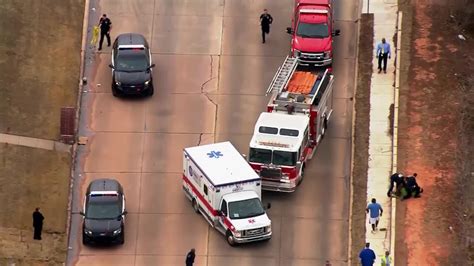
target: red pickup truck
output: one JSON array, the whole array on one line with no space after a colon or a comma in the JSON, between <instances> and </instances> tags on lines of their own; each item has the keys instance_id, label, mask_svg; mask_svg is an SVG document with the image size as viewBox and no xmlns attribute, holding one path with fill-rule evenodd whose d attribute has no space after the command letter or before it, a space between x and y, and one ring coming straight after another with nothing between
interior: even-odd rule
<instances>
[{"instance_id":1,"label":"red pickup truck","mask_svg":"<svg viewBox=\"0 0 474 266\"><path fill-rule=\"evenodd\" d=\"M333 37L341 34L339 29L334 30L334 22L332 6L332 0L296 0L294 10L292 21L292 27L287 27L287 32L292 35L291 46L291 52L292 56L298 58L299 63L303 65L331 66L333 55L332 48Z\"/></svg>"}]
</instances>

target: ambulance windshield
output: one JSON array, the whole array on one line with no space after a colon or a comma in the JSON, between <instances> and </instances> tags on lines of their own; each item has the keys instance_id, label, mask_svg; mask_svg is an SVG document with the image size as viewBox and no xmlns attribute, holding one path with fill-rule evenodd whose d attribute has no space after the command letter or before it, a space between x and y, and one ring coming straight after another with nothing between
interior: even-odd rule
<instances>
[{"instance_id":1,"label":"ambulance windshield","mask_svg":"<svg viewBox=\"0 0 474 266\"><path fill-rule=\"evenodd\" d=\"M229 215L230 219L242 219L259 216L264 214L265 212L264 208L263 207L259 198L251 198L253 199L249 199L240 201L229 202L228 204L229 210Z\"/></svg>"}]
</instances>

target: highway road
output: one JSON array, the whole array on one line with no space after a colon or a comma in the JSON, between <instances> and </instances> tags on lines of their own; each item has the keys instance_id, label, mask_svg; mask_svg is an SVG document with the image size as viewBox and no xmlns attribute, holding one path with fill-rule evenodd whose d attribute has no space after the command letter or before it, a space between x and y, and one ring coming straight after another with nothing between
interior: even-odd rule
<instances>
[{"instance_id":1,"label":"highway road","mask_svg":"<svg viewBox=\"0 0 474 266\"><path fill-rule=\"evenodd\" d=\"M290 38L285 29L290 23L293 0L91 0L89 29L96 23L102 13L106 13L113 23L112 39L119 33L132 32L142 33L149 41L153 52L155 93L152 98L136 99L117 99L111 95L110 46L98 53L92 49L86 50L85 75L88 79L81 105L80 136L88 137L87 145L79 146L75 167L68 265L184 265L185 256L190 248L196 248L197 257L195 265L282 265L323 265L327 259L334 265L347 265L348 249L349 189L352 111L356 52L358 1L335 1L336 28L341 28L341 35L335 40L335 91L334 96L335 110L326 136L313 159L306 167L305 180L294 194L263 193L263 201L273 203L269 213L273 227L273 238L269 242L230 247L219 233L208 226L203 217L194 213L181 188L182 148L195 145L229 140L246 155L254 124L260 112L264 111L268 100L264 93L275 72L289 51ZM108 247L84 247L81 241L81 217L82 199L87 185L92 179L114 176L124 187L127 199L126 237L124 246ZM266 45L261 43L258 17L266 7L275 19Z\"/></svg>"}]
</instances>

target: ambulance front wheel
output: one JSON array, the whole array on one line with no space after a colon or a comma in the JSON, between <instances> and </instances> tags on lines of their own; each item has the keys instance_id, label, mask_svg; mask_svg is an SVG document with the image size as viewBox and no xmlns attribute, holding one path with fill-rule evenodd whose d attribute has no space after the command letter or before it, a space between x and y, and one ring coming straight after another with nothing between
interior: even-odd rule
<instances>
[{"instance_id":1,"label":"ambulance front wheel","mask_svg":"<svg viewBox=\"0 0 474 266\"><path fill-rule=\"evenodd\" d=\"M196 199L193 198L192 202L192 206L195 212L198 213L199 213L199 206L196 200Z\"/></svg>"},{"instance_id":2,"label":"ambulance front wheel","mask_svg":"<svg viewBox=\"0 0 474 266\"><path fill-rule=\"evenodd\" d=\"M226 234L226 239L229 245L231 246L235 246L236 243L235 242L233 234L229 231L227 231Z\"/></svg>"}]
</instances>

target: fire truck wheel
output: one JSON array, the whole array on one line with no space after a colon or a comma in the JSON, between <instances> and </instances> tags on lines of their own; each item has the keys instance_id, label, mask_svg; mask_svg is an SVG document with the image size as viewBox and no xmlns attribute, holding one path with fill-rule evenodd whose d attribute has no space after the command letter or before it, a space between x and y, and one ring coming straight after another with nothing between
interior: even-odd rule
<instances>
[{"instance_id":1,"label":"fire truck wheel","mask_svg":"<svg viewBox=\"0 0 474 266\"><path fill-rule=\"evenodd\" d=\"M300 175L301 173L301 177L297 184L298 187L302 182L304 178L305 163L304 165L303 163L301 170Z\"/></svg>"},{"instance_id":2,"label":"fire truck wheel","mask_svg":"<svg viewBox=\"0 0 474 266\"><path fill-rule=\"evenodd\" d=\"M234 238L231 232L229 231L227 231L226 235L226 239L229 245L231 246L235 246L235 243Z\"/></svg>"},{"instance_id":3,"label":"fire truck wheel","mask_svg":"<svg viewBox=\"0 0 474 266\"><path fill-rule=\"evenodd\" d=\"M328 121L327 118L324 118L322 131L321 133L321 137L322 139L325 135L326 130L328 125Z\"/></svg>"},{"instance_id":4,"label":"fire truck wheel","mask_svg":"<svg viewBox=\"0 0 474 266\"><path fill-rule=\"evenodd\" d=\"M194 209L196 213L199 213L199 206L196 200L194 198L192 201L193 210Z\"/></svg>"}]
</instances>

